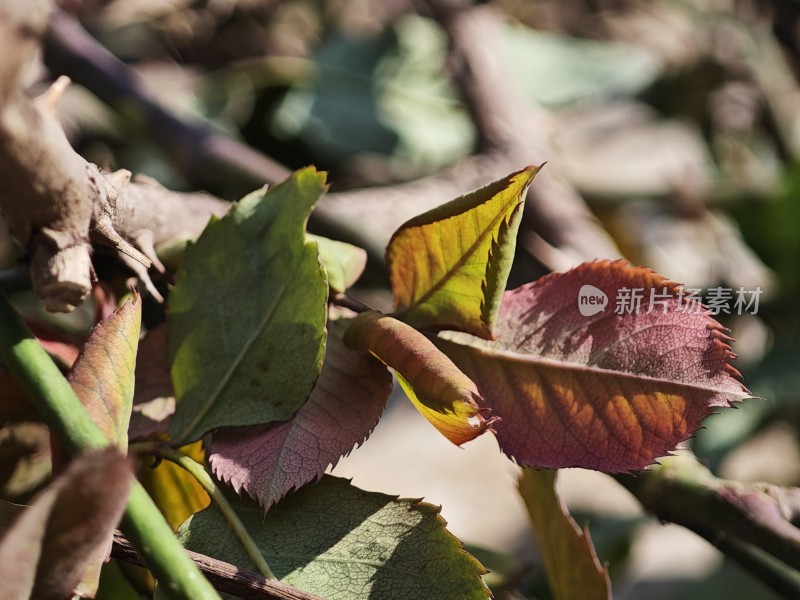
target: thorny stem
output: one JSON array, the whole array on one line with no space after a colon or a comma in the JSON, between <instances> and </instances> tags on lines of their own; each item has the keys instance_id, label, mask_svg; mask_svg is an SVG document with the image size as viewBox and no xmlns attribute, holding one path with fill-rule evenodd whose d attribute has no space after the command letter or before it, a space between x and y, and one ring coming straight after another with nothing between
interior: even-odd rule
<instances>
[{"instance_id":1,"label":"thorny stem","mask_svg":"<svg viewBox=\"0 0 800 600\"><path fill-rule=\"evenodd\" d=\"M642 506L659 519L681 525L702 536L776 590L794 589L791 597L800 597L800 530L794 524L794 518L800 511L800 489L755 483L743 483L717 478L697 461L691 453L681 453L661 459L653 469L634 475L619 475L615 478L638 499Z\"/></svg>"},{"instance_id":2,"label":"thorny stem","mask_svg":"<svg viewBox=\"0 0 800 600\"><path fill-rule=\"evenodd\" d=\"M131 445L130 451L142 454L152 454L157 457L170 461L181 467L191 474L206 491L215 503L261 575L268 579L277 579L267 563L257 545L219 487L204 466L185 454L172 448L163 442L142 442Z\"/></svg>"},{"instance_id":3,"label":"thorny stem","mask_svg":"<svg viewBox=\"0 0 800 600\"><path fill-rule=\"evenodd\" d=\"M0 292L0 358L23 388L45 421L70 454L77 454L85 449L109 446L109 442L93 421L70 385L18 315L4 294ZM121 527L125 534L153 572L168 597L177 600L219 600L219 596L188 556L153 501L138 481L133 482Z\"/></svg>"}]
</instances>

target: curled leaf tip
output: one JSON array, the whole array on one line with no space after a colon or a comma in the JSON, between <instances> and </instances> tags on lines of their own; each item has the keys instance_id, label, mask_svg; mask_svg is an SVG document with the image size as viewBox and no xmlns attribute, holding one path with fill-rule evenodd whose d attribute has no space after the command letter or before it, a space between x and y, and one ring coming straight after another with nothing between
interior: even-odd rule
<instances>
[{"instance_id":1,"label":"curled leaf tip","mask_svg":"<svg viewBox=\"0 0 800 600\"><path fill-rule=\"evenodd\" d=\"M495 421L485 419L480 407L481 399L477 386L443 353L423 334L409 325L377 311L366 311L354 319L345 333L344 342L348 347L369 352L394 371L401 386L417 409L449 440L459 446L481 434Z\"/></svg>"}]
</instances>

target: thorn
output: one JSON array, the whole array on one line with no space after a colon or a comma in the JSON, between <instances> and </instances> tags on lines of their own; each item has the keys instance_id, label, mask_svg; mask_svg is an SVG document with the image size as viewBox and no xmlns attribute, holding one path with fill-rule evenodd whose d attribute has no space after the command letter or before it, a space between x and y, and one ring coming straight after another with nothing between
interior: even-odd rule
<instances>
[{"instance_id":1,"label":"thorn","mask_svg":"<svg viewBox=\"0 0 800 600\"><path fill-rule=\"evenodd\" d=\"M136 233L133 237L133 241L140 251L152 261L152 266L160 273L165 273L166 269L159 259L154 246L154 235L152 230L148 229L144 229Z\"/></svg>"},{"instance_id":2,"label":"thorn","mask_svg":"<svg viewBox=\"0 0 800 600\"><path fill-rule=\"evenodd\" d=\"M150 277L146 268L138 261L124 254L120 254L120 258L124 264L130 268L137 276L146 289L156 301L163 304L165 300L155 286Z\"/></svg>"},{"instance_id":3,"label":"thorn","mask_svg":"<svg viewBox=\"0 0 800 600\"><path fill-rule=\"evenodd\" d=\"M124 169L119 169L110 173L102 173L106 179L116 190L120 196L130 182L132 175L131 171Z\"/></svg>"},{"instance_id":4,"label":"thorn","mask_svg":"<svg viewBox=\"0 0 800 600\"><path fill-rule=\"evenodd\" d=\"M64 93L69 86L71 82L69 77L62 75L42 94L36 100L37 105L46 113L51 116L56 116L58 105Z\"/></svg>"},{"instance_id":5,"label":"thorn","mask_svg":"<svg viewBox=\"0 0 800 600\"><path fill-rule=\"evenodd\" d=\"M105 243L115 248L122 253L137 261L148 268L152 265L151 260L119 235L119 234L113 227L107 217L102 217L95 222L91 232L92 236L102 243Z\"/></svg>"}]
</instances>

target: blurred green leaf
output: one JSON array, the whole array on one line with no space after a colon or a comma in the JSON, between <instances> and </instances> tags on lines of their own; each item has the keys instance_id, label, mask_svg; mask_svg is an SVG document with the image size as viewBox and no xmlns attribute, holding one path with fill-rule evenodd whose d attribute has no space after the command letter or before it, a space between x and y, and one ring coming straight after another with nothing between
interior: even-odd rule
<instances>
[{"instance_id":1,"label":"blurred green leaf","mask_svg":"<svg viewBox=\"0 0 800 600\"><path fill-rule=\"evenodd\" d=\"M328 277L328 285L333 292L343 292L350 287L359 279L366 265L367 257L366 251L361 248L344 242L333 240L320 236L309 234L308 239L317 243L320 261L325 269Z\"/></svg>"},{"instance_id":2,"label":"blurred green leaf","mask_svg":"<svg viewBox=\"0 0 800 600\"><path fill-rule=\"evenodd\" d=\"M407 16L398 20L394 28L370 37L353 37L338 31L329 32L314 57L317 67L313 80L292 87L272 117L271 128L279 138L300 138L316 161L337 163L361 155L384 155L400 159L406 170L411 164L419 172L432 172L452 163L472 150L475 137L473 127L459 101L451 81L443 75L447 43L443 32L432 21L416 16Z\"/></svg>"},{"instance_id":3,"label":"blurred green leaf","mask_svg":"<svg viewBox=\"0 0 800 600\"><path fill-rule=\"evenodd\" d=\"M660 75L662 68L650 55L638 48L609 42L588 40L547 32L541 32L519 25L506 27L502 50L510 73L514 74L513 80L522 94L538 103L553 107L563 106L587 100L612 99L619 96L632 95L643 90Z\"/></svg>"}]
</instances>

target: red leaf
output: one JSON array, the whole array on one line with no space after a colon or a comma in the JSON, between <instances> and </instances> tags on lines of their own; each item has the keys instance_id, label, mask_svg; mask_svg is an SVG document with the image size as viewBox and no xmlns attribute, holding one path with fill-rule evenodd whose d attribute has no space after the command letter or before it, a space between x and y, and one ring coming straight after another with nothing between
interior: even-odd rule
<instances>
[{"instance_id":1,"label":"red leaf","mask_svg":"<svg viewBox=\"0 0 800 600\"><path fill-rule=\"evenodd\" d=\"M377 423L385 407L392 384L391 375L381 363L367 354L348 350L342 342L342 334L351 320L329 320L329 337L321 374L308 400L289 421L266 425L223 428L213 435L209 453L209 462L215 474L239 491L243 489L266 510L292 490L321 477L329 465L335 465L339 459L367 438Z\"/></svg>"},{"instance_id":2,"label":"red leaf","mask_svg":"<svg viewBox=\"0 0 800 600\"><path fill-rule=\"evenodd\" d=\"M494 427L502 449L523 465L554 468L577 466L618 473L643 468L690 436L714 407L725 407L750 395L735 378L739 373L728 363L734 357L721 326L701 306L679 308L679 286L648 269L632 267L623 261L600 261L582 265L566 273L552 275L505 294L493 343L463 334L450 333L436 343L479 387L481 403L502 419ZM614 314L619 292L623 289L641 289L645 301L637 314ZM609 298L604 308L599 299L588 317L579 310L579 294L584 286L594 286L594 296ZM665 298L651 313L646 311L651 292Z\"/></svg>"}]
</instances>

